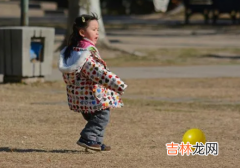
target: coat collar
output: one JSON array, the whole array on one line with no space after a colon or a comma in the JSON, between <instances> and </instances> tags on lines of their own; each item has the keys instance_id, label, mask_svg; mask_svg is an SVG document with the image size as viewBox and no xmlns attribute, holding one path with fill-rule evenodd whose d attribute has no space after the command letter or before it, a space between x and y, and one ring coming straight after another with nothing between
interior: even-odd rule
<instances>
[{"instance_id":1,"label":"coat collar","mask_svg":"<svg viewBox=\"0 0 240 168\"><path fill-rule=\"evenodd\" d=\"M83 38L84 40L90 42L91 44L91 45L95 46L95 44L94 44L92 40L91 42L91 40L87 38Z\"/></svg>"}]
</instances>

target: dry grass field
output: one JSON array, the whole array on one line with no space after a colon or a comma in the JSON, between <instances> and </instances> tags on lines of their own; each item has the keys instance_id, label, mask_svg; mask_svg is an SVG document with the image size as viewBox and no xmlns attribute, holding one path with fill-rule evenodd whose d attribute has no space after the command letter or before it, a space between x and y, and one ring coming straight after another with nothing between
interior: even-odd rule
<instances>
[{"instance_id":1,"label":"dry grass field","mask_svg":"<svg viewBox=\"0 0 240 168\"><path fill-rule=\"evenodd\" d=\"M121 54L117 56L113 57L108 57L107 58L108 54L104 52L102 54L108 64L114 67L129 67L136 66L134 67L149 66L177 66L200 65L219 65L240 64L240 48L176 48L172 47L170 48L145 49L140 50L141 53L145 53L147 56L132 56ZM111 52L109 55L112 55L117 52Z\"/></svg>"},{"instance_id":2,"label":"dry grass field","mask_svg":"<svg viewBox=\"0 0 240 168\"><path fill-rule=\"evenodd\" d=\"M106 49L100 48L99 50L102 56L109 66L114 67L133 67L168 66L187 66L192 65L190 66L197 65L236 65L240 64L240 48L176 48L172 47L170 48L165 48L147 49L145 48L139 51L145 54L145 56L135 56L119 52L120 51L110 51ZM55 68L57 67L58 63L59 52L56 52L54 57L53 66Z\"/></svg>"},{"instance_id":3,"label":"dry grass field","mask_svg":"<svg viewBox=\"0 0 240 168\"><path fill-rule=\"evenodd\" d=\"M129 86L124 96L125 108L112 110L110 121L105 134L105 143L111 145L113 151L109 152L94 152L86 153L83 148L76 145L81 130L85 124L85 122L80 114L69 111L66 101L65 88L64 83L60 82L27 85L21 84L0 84L0 168L31 167L46 167L67 168L71 167L90 168L158 168L177 167L181 168L194 167L238 167L240 163L239 157L240 153L239 141L240 137L240 94L239 89L240 83L240 79L236 78L220 78L218 79L162 79L140 80L125 80ZM204 131L208 142L219 142L219 156L167 156L167 152L165 144L171 142L180 143L184 132L191 128L199 128Z\"/></svg>"}]
</instances>

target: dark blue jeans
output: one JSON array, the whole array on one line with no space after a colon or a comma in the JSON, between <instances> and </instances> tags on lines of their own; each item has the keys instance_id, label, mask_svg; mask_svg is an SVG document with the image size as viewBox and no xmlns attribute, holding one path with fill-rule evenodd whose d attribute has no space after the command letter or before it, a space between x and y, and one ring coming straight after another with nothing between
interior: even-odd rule
<instances>
[{"instance_id":1,"label":"dark blue jeans","mask_svg":"<svg viewBox=\"0 0 240 168\"><path fill-rule=\"evenodd\" d=\"M86 139L96 141L102 143L103 141L103 140L105 129L109 121L110 113L110 109L104 109L106 110L96 111L96 112L92 114L93 113L82 113L82 114L84 118L87 122L87 123L81 133L80 132L81 137Z\"/></svg>"}]
</instances>

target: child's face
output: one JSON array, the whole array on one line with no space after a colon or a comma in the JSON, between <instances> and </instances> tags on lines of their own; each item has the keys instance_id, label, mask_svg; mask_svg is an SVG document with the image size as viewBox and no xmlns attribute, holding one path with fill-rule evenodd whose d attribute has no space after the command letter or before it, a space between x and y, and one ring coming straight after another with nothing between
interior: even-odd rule
<instances>
[{"instance_id":1,"label":"child's face","mask_svg":"<svg viewBox=\"0 0 240 168\"><path fill-rule=\"evenodd\" d=\"M95 44L96 44L98 39L99 33L98 34L99 29L99 25L97 20L91 20L89 23L87 28L83 30L81 30L79 31L80 35L81 35L86 38L87 38L93 42Z\"/></svg>"}]
</instances>

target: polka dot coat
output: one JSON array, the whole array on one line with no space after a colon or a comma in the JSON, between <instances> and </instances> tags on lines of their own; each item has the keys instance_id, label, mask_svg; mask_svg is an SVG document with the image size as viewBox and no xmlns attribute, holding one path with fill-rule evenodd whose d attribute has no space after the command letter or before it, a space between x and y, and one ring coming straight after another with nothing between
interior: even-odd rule
<instances>
[{"instance_id":1,"label":"polka dot coat","mask_svg":"<svg viewBox=\"0 0 240 168\"><path fill-rule=\"evenodd\" d=\"M124 106L121 96L124 92L127 86L119 77L108 69L105 62L101 58L98 51L95 47L91 46L86 49L82 49L78 47L73 47L73 54L78 54L79 58L74 65L69 66L64 63L63 54L64 50L61 52L59 64L59 68L63 75L64 82L66 83L66 87L68 104L70 109L76 112L89 113L93 113L96 111L108 108L119 108Z\"/></svg>"}]
</instances>

